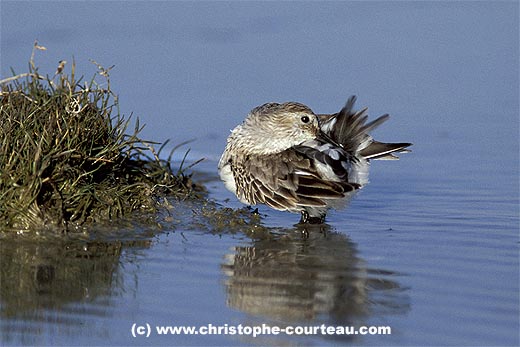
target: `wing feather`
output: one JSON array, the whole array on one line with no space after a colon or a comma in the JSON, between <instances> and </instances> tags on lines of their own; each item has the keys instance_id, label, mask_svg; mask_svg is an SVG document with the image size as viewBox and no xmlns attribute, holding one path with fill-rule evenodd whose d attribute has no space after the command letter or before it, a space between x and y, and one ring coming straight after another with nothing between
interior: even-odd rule
<instances>
[{"instance_id":1,"label":"wing feather","mask_svg":"<svg viewBox=\"0 0 520 347\"><path fill-rule=\"evenodd\" d=\"M282 210L298 210L305 206L318 207L327 207L326 199L342 199L346 193L360 187L346 182L336 181L323 177L315 163L318 157L326 164L332 159L327 154L319 153L319 149L307 148L303 151L299 149L291 148L278 154L259 156L251 156L242 162L243 168L242 172L250 172L250 179L242 180L250 186L242 188L242 192L246 195L246 199L252 203L263 203L275 209ZM337 163L330 162L337 167Z\"/></svg>"},{"instance_id":2,"label":"wing feather","mask_svg":"<svg viewBox=\"0 0 520 347\"><path fill-rule=\"evenodd\" d=\"M398 159L391 153L396 152L405 152L405 148L412 145L409 143L382 143L373 140L369 133L384 122L389 119L389 115L385 114L366 124L368 117L366 107L358 111L354 111L354 105L356 100L356 96L351 96L343 108L338 113L318 115L322 131L336 142L340 144L346 152L353 153L358 153L366 159Z\"/></svg>"}]
</instances>

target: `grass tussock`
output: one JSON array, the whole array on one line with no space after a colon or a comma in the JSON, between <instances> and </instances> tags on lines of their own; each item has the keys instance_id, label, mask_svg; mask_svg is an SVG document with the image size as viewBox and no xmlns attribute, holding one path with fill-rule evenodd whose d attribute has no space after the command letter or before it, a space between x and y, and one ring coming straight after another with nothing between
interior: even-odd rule
<instances>
[{"instance_id":1,"label":"grass tussock","mask_svg":"<svg viewBox=\"0 0 520 347\"><path fill-rule=\"evenodd\" d=\"M65 63L61 61L54 76L42 76L35 65L33 50L28 73L0 80L0 230L11 229L33 229L51 225L62 230L70 230L72 226L125 216L136 210L155 212L156 207L156 195L188 196L193 189L190 177L184 174L182 166L176 170L172 168L171 155L165 160L159 157L166 142L156 150L157 143L143 140L138 136L142 128L137 120L134 127L129 131L130 121L119 114L118 99L111 89L109 75L111 71L97 64L98 71L89 82L76 77L74 62L69 75L64 71ZM35 44L35 50L44 48Z\"/></svg>"}]
</instances>

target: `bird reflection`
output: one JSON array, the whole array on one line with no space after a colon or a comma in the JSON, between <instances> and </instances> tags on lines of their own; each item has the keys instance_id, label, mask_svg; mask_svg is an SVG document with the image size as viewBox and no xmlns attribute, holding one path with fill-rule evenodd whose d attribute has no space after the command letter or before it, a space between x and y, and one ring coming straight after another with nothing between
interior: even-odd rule
<instances>
[{"instance_id":1,"label":"bird reflection","mask_svg":"<svg viewBox=\"0 0 520 347\"><path fill-rule=\"evenodd\" d=\"M365 262L357 254L356 245L344 234L333 232L328 225L298 225L274 237L255 240L251 246L236 247L233 254L227 254L222 268L227 277L225 284L227 292L227 304L231 307L256 316L263 316L280 322L317 321L328 322L332 324L355 324L368 315L378 312L394 313L407 311L409 307L408 298L405 292L393 278L393 272L367 269Z\"/></svg>"}]
</instances>

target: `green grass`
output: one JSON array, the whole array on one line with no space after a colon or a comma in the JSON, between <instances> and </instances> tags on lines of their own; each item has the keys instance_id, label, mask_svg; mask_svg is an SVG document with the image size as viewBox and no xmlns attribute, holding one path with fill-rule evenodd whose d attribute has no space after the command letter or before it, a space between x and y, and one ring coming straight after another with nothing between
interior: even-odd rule
<instances>
[{"instance_id":1,"label":"green grass","mask_svg":"<svg viewBox=\"0 0 520 347\"><path fill-rule=\"evenodd\" d=\"M29 72L0 81L0 230L35 230L48 227L58 230L73 230L75 226L123 217L136 210L154 212L157 208L157 196L171 195L185 197L192 193L194 186L182 167L176 170L172 168L171 155L166 159L160 159L162 150L167 142L160 144L143 140L138 136L142 128L137 120L129 132L130 122L119 113L117 96L112 92L109 79L110 69L106 69L96 63L98 71L89 82L75 76L75 63L71 63L70 74L66 74L62 63L53 76L42 76L34 65L34 50L29 65Z\"/></svg>"}]
</instances>

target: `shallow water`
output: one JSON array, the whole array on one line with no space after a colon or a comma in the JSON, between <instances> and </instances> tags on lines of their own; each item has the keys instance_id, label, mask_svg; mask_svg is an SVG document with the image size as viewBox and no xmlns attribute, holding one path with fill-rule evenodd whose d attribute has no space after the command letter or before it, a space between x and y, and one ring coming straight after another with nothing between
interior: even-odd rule
<instances>
[{"instance_id":1,"label":"shallow water","mask_svg":"<svg viewBox=\"0 0 520 347\"><path fill-rule=\"evenodd\" d=\"M372 117L389 111L393 117L374 134L381 140L414 142L413 151L398 161L377 161L372 163L370 182L344 211L332 211L325 226L310 228L294 226L299 216L260 208L260 218L243 213L245 224L223 227L196 213L201 207L185 202L163 212L153 223L115 225L113 230L93 230L74 236L40 237L5 234L0 240L0 335L2 345L490 345L519 345L519 310L518 3L330 3L208 4L174 3L88 4L1 2L1 77L9 76L9 65L19 72L25 71L33 39L38 38L49 50L38 55L42 68L53 72L57 61L74 54L80 70L90 71L89 57L114 68L111 86L119 92L123 113L135 112L147 126L144 137L159 140L171 138L173 143L193 138L191 158L208 158L196 167L194 178L204 181L217 208L243 208L218 180L215 167L229 129L239 123L253 106L269 101L297 100L308 104L317 112L337 111L350 93L360 95L358 107L369 105ZM290 326L390 326L392 335L323 336L267 335L168 335L132 336L132 325L204 326ZM89 22L89 31L79 24Z\"/></svg>"}]
</instances>

